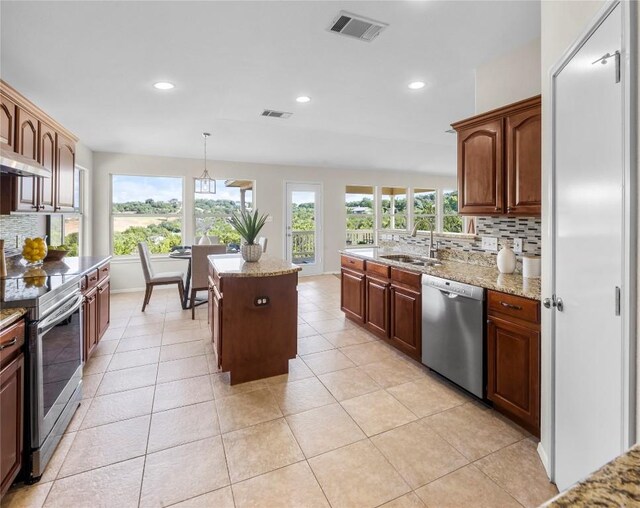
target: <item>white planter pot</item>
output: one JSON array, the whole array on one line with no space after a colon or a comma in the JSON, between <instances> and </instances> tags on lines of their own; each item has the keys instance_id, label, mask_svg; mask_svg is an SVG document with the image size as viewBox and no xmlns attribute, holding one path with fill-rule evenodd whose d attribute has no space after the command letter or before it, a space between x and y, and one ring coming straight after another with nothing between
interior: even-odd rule
<instances>
[{"instance_id":1,"label":"white planter pot","mask_svg":"<svg viewBox=\"0 0 640 508\"><path fill-rule=\"evenodd\" d=\"M501 273L510 274L514 272L516 267L516 256L513 250L508 246L504 246L499 252L497 256L497 264L498 268Z\"/></svg>"},{"instance_id":2,"label":"white planter pot","mask_svg":"<svg viewBox=\"0 0 640 508\"><path fill-rule=\"evenodd\" d=\"M244 244L241 246L241 250L242 258L247 262L258 262L262 254L262 248L260 244L254 244L252 245Z\"/></svg>"}]
</instances>

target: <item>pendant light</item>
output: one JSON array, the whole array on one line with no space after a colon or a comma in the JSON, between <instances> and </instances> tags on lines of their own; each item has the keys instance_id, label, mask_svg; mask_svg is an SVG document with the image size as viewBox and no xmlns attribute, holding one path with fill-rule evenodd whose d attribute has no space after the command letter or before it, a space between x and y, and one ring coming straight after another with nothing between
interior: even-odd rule
<instances>
[{"instance_id":1,"label":"pendant light","mask_svg":"<svg viewBox=\"0 0 640 508\"><path fill-rule=\"evenodd\" d=\"M195 193L202 194L216 194L216 183L215 179L211 178L208 172L207 167L207 150L206 152L207 139L211 134L203 131L202 135L204 139L204 170L201 176L194 179Z\"/></svg>"}]
</instances>

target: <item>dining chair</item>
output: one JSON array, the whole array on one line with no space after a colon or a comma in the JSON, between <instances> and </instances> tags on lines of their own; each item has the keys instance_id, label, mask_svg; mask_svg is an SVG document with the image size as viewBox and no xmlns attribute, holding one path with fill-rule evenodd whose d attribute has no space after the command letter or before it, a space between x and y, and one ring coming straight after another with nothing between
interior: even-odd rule
<instances>
[{"instance_id":1,"label":"dining chair","mask_svg":"<svg viewBox=\"0 0 640 508\"><path fill-rule=\"evenodd\" d=\"M262 247L262 252L265 253L267 248L268 238L266 237L259 237L258 240L259 245Z\"/></svg>"},{"instance_id":2,"label":"dining chair","mask_svg":"<svg viewBox=\"0 0 640 508\"><path fill-rule=\"evenodd\" d=\"M192 313L192 319L195 319L195 307L207 301L205 300L196 303L196 296L199 291L208 290L208 277L209 269L208 256L214 254L226 254L226 245L193 245L191 251L191 281L190 298Z\"/></svg>"},{"instance_id":3,"label":"dining chair","mask_svg":"<svg viewBox=\"0 0 640 508\"><path fill-rule=\"evenodd\" d=\"M146 242L138 242L138 248L146 285L144 300L142 308L143 313L149 302L154 286L164 285L177 284L179 292L181 305L184 297L184 283L183 279L184 275L182 272L164 272L156 274L154 273L150 258L150 253Z\"/></svg>"}]
</instances>

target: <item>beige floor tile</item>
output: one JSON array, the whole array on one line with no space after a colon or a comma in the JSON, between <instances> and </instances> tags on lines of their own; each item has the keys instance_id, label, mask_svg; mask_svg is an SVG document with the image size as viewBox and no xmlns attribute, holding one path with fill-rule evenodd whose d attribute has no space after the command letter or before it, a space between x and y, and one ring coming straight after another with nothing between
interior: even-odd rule
<instances>
[{"instance_id":1,"label":"beige floor tile","mask_svg":"<svg viewBox=\"0 0 640 508\"><path fill-rule=\"evenodd\" d=\"M109 329L117 329L126 327L130 319L129 317L125 318L118 318L110 317L110 320ZM113 300L113 296L112 294L112 298ZM103 334L103 338L104 340L104 336Z\"/></svg>"},{"instance_id":2,"label":"beige floor tile","mask_svg":"<svg viewBox=\"0 0 640 508\"><path fill-rule=\"evenodd\" d=\"M342 401L375 391L379 390L380 386L364 371L358 368L351 368L323 374L318 377L320 380L338 401Z\"/></svg>"},{"instance_id":3,"label":"beige floor tile","mask_svg":"<svg viewBox=\"0 0 640 508\"><path fill-rule=\"evenodd\" d=\"M329 505L307 462L299 462L291 465L233 485L232 487L237 508L271 508L275 507L284 508L307 508L324 507L329 508Z\"/></svg>"},{"instance_id":4,"label":"beige floor tile","mask_svg":"<svg viewBox=\"0 0 640 508\"><path fill-rule=\"evenodd\" d=\"M339 349L348 357L357 365L363 365L390 359L397 357L397 354L391 351L391 349L380 342L369 342L345 347Z\"/></svg>"},{"instance_id":5,"label":"beige floor tile","mask_svg":"<svg viewBox=\"0 0 640 508\"><path fill-rule=\"evenodd\" d=\"M126 327L115 327L112 324L105 332L100 341L105 341L109 342L109 341L121 339ZM126 324L130 319L127 318L123 318L118 320ZM114 318L112 316L111 321L113 322Z\"/></svg>"},{"instance_id":6,"label":"beige floor tile","mask_svg":"<svg viewBox=\"0 0 640 508\"><path fill-rule=\"evenodd\" d=\"M383 456L373 445L370 441L364 440L310 459L309 463L324 492L333 508L350 507L366 508L377 506L400 496L410 491L409 487Z\"/></svg>"},{"instance_id":7,"label":"beige floor tile","mask_svg":"<svg viewBox=\"0 0 640 508\"><path fill-rule=\"evenodd\" d=\"M75 438L77 432L72 432L63 435L46 467L44 472L41 477L40 482L45 483L56 479L61 468Z\"/></svg>"},{"instance_id":8,"label":"beige floor tile","mask_svg":"<svg viewBox=\"0 0 640 508\"><path fill-rule=\"evenodd\" d=\"M186 331L200 328L200 324L198 320L176 320L166 321L164 324L164 332L173 331Z\"/></svg>"},{"instance_id":9,"label":"beige floor tile","mask_svg":"<svg viewBox=\"0 0 640 508\"><path fill-rule=\"evenodd\" d=\"M373 443L385 456L412 488L416 489L467 464L468 460L434 431L420 421L418 421L375 436L371 439Z\"/></svg>"},{"instance_id":10,"label":"beige floor tile","mask_svg":"<svg viewBox=\"0 0 640 508\"><path fill-rule=\"evenodd\" d=\"M180 343L189 342L196 340L205 339L208 335L207 329L195 328L194 329L184 330L167 330L162 333L162 346Z\"/></svg>"},{"instance_id":11,"label":"beige floor tile","mask_svg":"<svg viewBox=\"0 0 640 508\"><path fill-rule=\"evenodd\" d=\"M152 418L147 451L149 453L194 441L218 435L220 431L215 403L211 400L206 402L182 407L153 414Z\"/></svg>"},{"instance_id":12,"label":"beige floor tile","mask_svg":"<svg viewBox=\"0 0 640 508\"><path fill-rule=\"evenodd\" d=\"M521 505L506 492L493 482L473 465L468 465L417 490L416 493L428 507L451 508L457 508L471 506L475 508L521 508Z\"/></svg>"},{"instance_id":13,"label":"beige floor tile","mask_svg":"<svg viewBox=\"0 0 640 508\"><path fill-rule=\"evenodd\" d=\"M335 400L331 394L317 378L313 377L294 382L270 385L271 390L283 414L288 415L297 413L321 406L333 403Z\"/></svg>"},{"instance_id":14,"label":"beige floor tile","mask_svg":"<svg viewBox=\"0 0 640 508\"><path fill-rule=\"evenodd\" d=\"M2 508L41 508L44 504L45 500L50 492L53 482L42 482L28 486L18 486L11 489L2 497Z\"/></svg>"},{"instance_id":15,"label":"beige floor tile","mask_svg":"<svg viewBox=\"0 0 640 508\"><path fill-rule=\"evenodd\" d=\"M205 355L192 357L168 361L160 363L158 371L157 383L163 383L191 377L195 377L210 374Z\"/></svg>"},{"instance_id":16,"label":"beige floor tile","mask_svg":"<svg viewBox=\"0 0 640 508\"><path fill-rule=\"evenodd\" d=\"M418 416L423 417L431 415L471 401L470 397L443 381L431 376L419 380L388 388L387 391L390 393Z\"/></svg>"},{"instance_id":17,"label":"beige floor tile","mask_svg":"<svg viewBox=\"0 0 640 508\"><path fill-rule=\"evenodd\" d=\"M160 362L175 360L190 357L204 355L205 353L205 343L201 340L194 341L170 345L162 346L160 354Z\"/></svg>"},{"instance_id":18,"label":"beige floor tile","mask_svg":"<svg viewBox=\"0 0 640 508\"><path fill-rule=\"evenodd\" d=\"M298 339L315 335L318 335L318 332L313 328L309 325L305 323L306 324L299 324L297 328L297 333Z\"/></svg>"},{"instance_id":19,"label":"beige floor tile","mask_svg":"<svg viewBox=\"0 0 640 508\"><path fill-rule=\"evenodd\" d=\"M94 397L101 382L102 381L103 373L97 373L99 374L88 375L84 375L82 379L82 399L89 399Z\"/></svg>"},{"instance_id":20,"label":"beige floor tile","mask_svg":"<svg viewBox=\"0 0 640 508\"><path fill-rule=\"evenodd\" d=\"M94 349L92 353L92 357L95 357L113 354L115 352L119 342L119 340L101 340L98 344Z\"/></svg>"},{"instance_id":21,"label":"beige floor tile","mask_svg":"<svg viewBox=\"0 0 640 508\"><path fill-rule=\"evenodd\" d=\"M303 356L302 359L307 365L317 376L328 372L354 367L355 365L351 360L338 350L334 350L327 351Z\"/></svg>"},{"instance_id":22,"label":"beige floor tile","mask_svg":"<svg viewBox=\"0 0 640 508\"><path fill-rule=\"evenodd\" d=\"M173 505L172 508L235 508L231 487L224 487L215 491L204 494Z\"/></svg>"},{"instance_id":23,"label":"beige floor tile","mask_svg":"<svg viewBox=\"0 0 640 508\"><path fill-rule=\"evenodd\" d=\"M120 353L144 349L159 347L161 346L162 339L161 335L149 335L145 336L123 339L119 341L116 353Z\"/></svg>"},{"instance_id":24,"label":"beige floor tile","mask_svg":"<svg viewBox=\"0 0 640 508\"><path fill-rule=\"evenodd\" d=\"M482 457L522 439L526 435L515 426L496 416L494 411L478 407L475 403L468 403L426 418L425 422L429 425L445 439L470 460L474 461Z\"/></svg>"},{"instance_id":25,"label":"beige floor tile","mask_svg":"<svg viewBox=\"0 0 640 508\"><path fill-rule=\"evenodd\" d=\"M340 404L332 404L289 416L286 419L291 429L306 457L312 457L366 438L366 436L353 420L344 410Z\"/></svg>"},{"instance_id":26,"label":"beige floor tile","mask_svg":"<svg viewBox=\"0 0 640 508\"><path fill-rule=\"evenodd\" d=\"M313 373L300 357L296 357L296 358L289 360L289 373L269 378L263 380L268 384L276 384L288 382L293 382L315 376Z\"/></svg>"},{"instance_id":27,"label":"beige floor tile","mask_svg":"<svg viewBox=\"0 0 640 508\"><path fill-rule=\"evenodd\" d=\"M165 312L165 324L171 321L184 320L192 320L191 310L189 309L187 310L181 310L169 312ZM196 310L197 315L198 310Z\"/></svg>"},{"instance_id":28,"label":"beige floor tile","mask_svg":"<svg viewBox=\"0 0 640 508\"><path fill-rule=\"evenodd\" d=\"M349 414L368 436L370 436L393 429L417 419L415 415L384 390L380 390L340 402Z\"/></svg>"},{"instance_id":29,"label":"beige floor tile","mask_svg":"<svg viewBox=\"0 0 640 508\"><path fill-rule=\"evenodd\" d=\"M102 395L154 385L156 380L158 364L152 364L122 370L109 372L105 373L97 391L97 395Z\"/></svg>"},{"instance_id":30,"label":"beige floor tile","mask_svg":"<svg viewBox=\"0 0 640 508\"><path fill-rule=\"evenodd\" d=\"M145 415L151 413L154 394L154 386L147 387L95 397L92 401L89 409L80 427L84 429L118 421Z\"/></svg>"},{"instance_id":31,"label":"beige floor tile","mask_svg":"<svg viewBox=\"0 0 640 508\"><path fill-rule=\"evenodd\" d=\"M381 386L385 388L402 384L419 379L427 375L426 371L414 365L408 361L403 361L398 358L389 358L381 361L363 365L361 368Z\"/></svg>"},{"instance_id":32,"label":"beige floor tile","mask_svg":"<svg viewBox=\"0 0 640 508\"><path fill-rule=\"evenodd\" d=\"M64 434L76 432L80 427L84 418L90 407L92 399L85 399L87 400L82 400L75 412Z\"/></svg>"},{"instance_id":33,"label":"beige floor tile","mask_svg":"<svg viewBox=\"0 0 640 508\"><path fill-rule=\"evenodd\" d=\"M215 398L219 399L230 396L265 388L266 384L263 380L259 380L232 385L231 386L228 372L221 372L210 375Z\"/></svg>"},{"instance_id":34,"label":"beige floor tile","mask_svg":"<svg viewBox=\"0 0 640 508\"><path fill-rule=\"evenodd\" d=\"M133 419L126 420L84 430L78 431L59 473L59 477L68 476L129 459L144 455L150 422L150 415Z\"/></svg>"},{"instance_id":35,"label":"beige floor tile","mask_svg":"<svg viewBox=\"0 0 640 508\"><path fill-rule=\"evenodd\" d=\"M321 334L343 330L352 328L354 326L347 321L342 319L331 319L329 320L319 321L315 322L311 325L317 332Z\"/></svg>"},{"instance_id":36,"label":"beige floor tile","mask_svg":"<svg viewBox=\"0 0 640 508\"><path fill-rule=\"evenodd\" d=\"M356 329L350 329L334 332L327 332L322 335L336 347L346 347L369 342L373 342L374 338L366 333L361 333Z\"/></svg>"},{"instance_id":37,"label":"beige floor tile","mask_svg":"<svg viewBox=\"0 0 640 508\"><path fill-rule=\"evenodd\" d=\"M276 401L270 391L266 387L261 389L217 399L217 405L221 431L224 433L282 417L282 413Z\"/></svg>"},{"instance_id":38,"label":"beige floor tile","mask_svg":"<svg viewBox=\"0 0 640 508\"><path fill-rule=\"evenodd\" d=\"M90 375L107 372L106 371L113 355L102 355L104 356L90 357L89 359L85 364L83 368L83 375Z\"/></svg>"},{"instance_id":39,"label":"beige floor tile","mask_svg":"<svg viewBox=\"0 0 640 508\"><path fill-rule=\"evenodd\" d=\"M298 339L297 347L297 351L299 355L305 355L328 350L334 349L334 346L321 335L314 335Z\"/></svg>"},{"instance_id":40,"label":"beige floor tile","mask_svg":"<svg viewBox=\"0 0 640 508\"><path fill-rule=\"evenodd\" d=\"M156 385L156 389L154 401L153 411L158 412L179 407L208 401L213 399L213 393L209 376L203 376L179 380L171 382Z\"/></svg>"},{"instance_id":41,"label":"beige floor tile","mask_svg":"<svg viewBox=\"0 0 640 508\"><path fill-rule=\"evenodd\" d=\"M316 310L314 311L299 311L299 316L303 318L306 322L311 324L315 322L336 319L335 313L329 311L321 310Z\"/></svg>"},{"instance_id":42,"label":"beige floor tile","mask_svg":"<svg viewBox=\"0 0 640 508\"><path fill-rule=\"evenodd\" d=\"M158 363L159 359L160 350L159 346L154 348L151 348L131 351L127 352L121 352L114 354L107 370L110 371L120 370L150 364Z\"/></svg>"},{"instance_id":43,"label":"beige floor tile","mask_svg":"<svg viewBox=\"0 0 640 508\"><path fill-rule=\"evenodd\" d=\"M266 422L222 435L230 476L232 484L252 477L260 475L304 459L304 456L285 420L281 419Z\"/></svg>"},{"instance_id":44,"label":"beige floor tile","mask_svg":"<svg viewBox=\"0 0 640 508\"><path fill-rule=\"evenodd\" d=\"M379 508L425 508L425 505L415 493L411 492L394 500L384 504Z\"/></svg>"},{"instance_id":45,"label":"beige floor tile","mask_svg":"<svg viewBox=\"0 0 640 508\"><path fill-rule=\"evenodd\" d=\"M147 455L145 466L140 503L140 507L153 506L165 506L191 498L220 488L229 484L229 479L222 442L219 435Z\"/></svg>"},{"instance_id":46,"label":"beige floor tile","mask_svg":"<svg viewBox=\"0 0 640 508\"><path fill-rule=\"evenodd\" d=\"M54 484L47 498L46 507L58 507L62 508L87 506L111 506L115 507L136 506L139 497L145 458L141 457L86 472L57 480Z\"/></svg>"},{"instance_id":47,"label":"beige floor tile","mask_svg":"<svg viewBox=\"0 0 640 508\"><path fill-rule=\"evenodd\" d=\"M155 325L164 323L164 314L144 314L140 315L131 316L127 326L130 327L146 325Z\"/></svg>"},{"instance_id":48,"label":"beige floor tile","mask_svg":"<svg viewBox=\"0 0 640 508\"><path fill-rule=\"evenodd\" d=\"M154 335L161 334L163 330L163 326L162 322L158 322L160 323L147 324L132 326L130 324L126 327L124 332L121 338L128 338L147 335Z\"/></svg>"},{"instance_id":49,"label":"beige floor tile","mask_svg":"<svg viewBox=\"0 0 640 508\"><path fill-rule=\"evenodd\" d=\"M537 454L535 441L529 439L525 439L482 458L475 464L478 468L503 488L525 507L533 507L538 506L556 495L558 491L554 484L550 483L543 466Z\"/></svg>"}]
</instances>

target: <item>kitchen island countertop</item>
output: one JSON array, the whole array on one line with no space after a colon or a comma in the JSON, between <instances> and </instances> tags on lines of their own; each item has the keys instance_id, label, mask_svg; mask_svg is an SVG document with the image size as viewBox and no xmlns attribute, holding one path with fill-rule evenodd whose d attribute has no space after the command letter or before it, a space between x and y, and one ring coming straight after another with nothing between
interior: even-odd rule
<instances>
[{"instance_id":1,"label":"kitchen island countertop","mask_svg":"<svg viewBox=\"0 0 640 508\"><path fill-rule=\"evenodd\" d=\"M27 312L25 308L14 308L0 309L0 329L3 329L7 327L20 319Z\"/></svg>"},{"instance_id":2,"label":"kitchen island countertop","mask_svg":"<svg viewBox=\"0 0 640 508\"><path fill-rule=\"evenodd\" d=\"M284 260L263 255L258 262L245 262L242 258L240 254L216 254L208 256L209 261L213 266L220 277L269 277L283 275L300 271L300 267Z\"/></svg>"}]
</instances>

